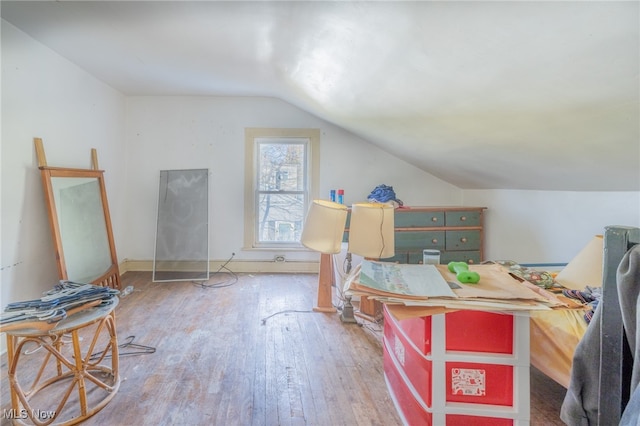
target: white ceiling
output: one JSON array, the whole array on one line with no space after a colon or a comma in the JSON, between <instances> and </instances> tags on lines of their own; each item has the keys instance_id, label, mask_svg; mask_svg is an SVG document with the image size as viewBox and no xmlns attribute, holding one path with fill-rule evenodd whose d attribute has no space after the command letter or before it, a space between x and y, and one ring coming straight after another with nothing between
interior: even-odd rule
<instances>
[{"instance_id":1,"label":"white ceiling","mask_svg":"<svg viewBox=\"0 0 640 426\"><path fill-rule=\"evenodd\" d=\"M1 1L2 18L126 95L217 95L277 97L360 136L429 173L462 188L569 190L640 190L640 17L638 1L616 2L430 2L271 2L197 2Z\"/></svg>"}]
</instances>

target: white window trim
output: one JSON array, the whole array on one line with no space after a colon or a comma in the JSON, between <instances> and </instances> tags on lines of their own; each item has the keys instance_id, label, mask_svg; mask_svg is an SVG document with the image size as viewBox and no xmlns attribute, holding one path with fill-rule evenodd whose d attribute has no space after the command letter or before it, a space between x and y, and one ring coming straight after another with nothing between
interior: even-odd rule
<instances>
[{"instance_id":1,"label":"white window trim","mask_svg":"<svg viewBox=\"0 0 640 426\"><path fill-rule=\"evenodd\" d=\"M244 250L289 250L306 249L302 246L285 246L276 244L272 246L256 245L255 223L256 207L255 187L256 181L255 166L256 144L255 140L262 138L302 138L310 140L310 149L307 153L310 171L309 176L309 201L318 198L319 191L320 147L320 129L298 128L245 128L245 192L244 225Z\"/></svg>"}]
</instances>

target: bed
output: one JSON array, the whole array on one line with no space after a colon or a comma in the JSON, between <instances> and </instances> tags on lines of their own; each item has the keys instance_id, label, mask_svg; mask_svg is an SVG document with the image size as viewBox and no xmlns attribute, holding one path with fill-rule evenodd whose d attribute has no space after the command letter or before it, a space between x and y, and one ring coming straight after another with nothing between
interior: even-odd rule
<instances>
[{"instance_id":1,"label":"bed","mask_svg":"<svg viewBox=\"0 0 640 426\"><path fill-rule=\"evenodd\" d=\"M575 301L572 309L566 309L550 311L532 311L530 324L531 344L531 364L565 388L569 388L571 364L575 349L587 329L587 317L593 312L582 304L593 298L581 297L587 295L585 289L601 290L603 278L603 256L604 240L603 235L596 235L588 243L561 271L553 276L549 273L534 270L528 275L523 278L544 288L551 288L551 291L559 295L570 294L582 296L563 300L569 302Z\"/></svg>"},{"instance_id":2,"label":"bed","mask_svg":"<svg viewBox=\"0 0 640 426\"><path fill-rule=\"evenodd\" d=\"M570 382L570 373L573 356L577 345L586 331L588 325L583 316L583 311L573 310L554 310L556 311L531 312L530 331L530 337L531 365L567 389Z\"/></svg>"},{"instance_id":3,"label":"bed","mask_svg":"<svg viewBox=\"0 0 640 426\"><path fill-rule=\"evenodd\" d=\"M640 228L611 226L605 229L603 244L602 271L602 297L598 306L599 314L595 315L589 327L599 327L600 331L596 337L600 347L588 347L580 352L590 352L589 356L599 356L599 362L588 363L592 371L591 388L596 392L593 407L585 407L580 409L595 411L599 424L618 424L630 396L633 363L631 348L625 335L617 285L617 275L618 267L627 252L636 244L640 244ZM578 345L587 331L587 324L583 317L584 311L564 310L532 315L531 328L531 364L568 389L568 395L583 392L575 389L576 376L580 371L571 376L571 368Z\"/></svg>"}]
</instances>

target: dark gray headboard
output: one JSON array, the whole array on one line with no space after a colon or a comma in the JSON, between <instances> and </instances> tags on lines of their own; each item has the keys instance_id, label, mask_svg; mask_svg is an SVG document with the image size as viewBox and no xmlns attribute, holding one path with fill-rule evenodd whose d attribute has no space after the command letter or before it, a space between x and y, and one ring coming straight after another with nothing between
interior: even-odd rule
<instances>
[{"instance_id":1,"label":"dark gray headboard","mask_svg":"<svg viewBox=\"0 0 640 426\"><path fill-rule=\"evenodd\" d=\"M618 424L625 407L629 399L631 374L633 362L629 345L625 336L618 296L616 275L618 267L623 257L632 246L640 243L640 228L620 226L610 226L605 228L603 262L603 289L601 315L601 345L600 374L599 425Z\"/></svg>"}]
</instances>

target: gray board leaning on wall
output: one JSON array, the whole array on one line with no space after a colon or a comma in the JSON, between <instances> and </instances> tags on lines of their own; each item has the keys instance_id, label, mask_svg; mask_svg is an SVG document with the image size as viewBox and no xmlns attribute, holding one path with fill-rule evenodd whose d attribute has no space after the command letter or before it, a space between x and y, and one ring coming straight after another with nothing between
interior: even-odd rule
<instances>
[{"instance_id":1,"label":"gray board leaning on wall","mask_svg":"<svg viewBox=\"0 0 640 426\"><path fill-rule=\"evenodd\" d=\"M190 170L164 170L160 171L155 249L153 269L153 281L168 281L207 280L209 276L209 225L208 220L209 186L208 181L209 173L208 169L192 169Z\"/></svg>"}]
</instances>

